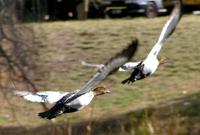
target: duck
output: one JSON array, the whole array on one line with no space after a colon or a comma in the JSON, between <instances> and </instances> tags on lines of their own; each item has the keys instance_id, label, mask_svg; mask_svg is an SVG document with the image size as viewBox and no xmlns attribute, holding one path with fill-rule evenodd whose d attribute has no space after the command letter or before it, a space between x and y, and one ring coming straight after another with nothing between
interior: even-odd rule
<instances>
[{"instance_id":1,"label":"duck","mask_svg":"<svg viewBox=\"0 0 200 135\"><path fill-rule=\"evenodd\" d=\"M158 40L150 52L144 60L142 60L135 62L128 62L118 68L118 71L123 72L128 72L126 71L132 72L130 76L126 79L122 81L122 84L130 84L136 81L136 80L140 80L145 78L155 73L155 72L160 64L164 64L166 60L166 58L161 58L159 61L157 57L161 49L165 42L172 34L175 30L178 23L182 15L182 2L181 0L177 0L173 2L175 2L175 5L169 18L169 19L164 26L158 39ZM99 64L89 63L85 61L83 61L82 59L81 64L86 67L95 68L98 70L103 66L103 64Z\"/></svg>"},{"instance_id":2,"label":"duck","mask_svg":"<svg viewBox=\"0 0 200 135\"><path fill-rule=\"evenodd\" d=\"M156 43L153 47L150 52L147 56L146 59L136 62L130 62L125 64L118 69L121 71L128 71L133 70L130 76L126 79L121 82L124 84L130 84L136 81L136 80L140 80L145 78L155 73L155 72L160 64L163 64L165 61L165 59L162 59L158 60L157 56L166 41L172 34L175 30L178 23L181 18L182 14L182 2L181 0L177 0L175 1L174 2L174 7L170 16L169 19L164 26L158 39Z\"/></svg>"},{"instance_id":3,"label":"duck","mask_svg":"<svg viewBox=\"0 0 200 135\"><path fill-rule=\"evenodd\" d=\"M39 117L51 120L52 119L66 113L70 113L75 112L81 110L91 103L94 97L110 93L110 90L103 86L96 86L103 80L108 76L116 72L118 68L124 64L132 58L136 51L138 47L138 40L136 39L124 49L109 60L105 63L103 67L99 70L81 87L77 90L70 92L47 91L43 91L35 93L24 91L15 91L15 95L22 97L26 100L33 102L42 103L40 102L53 104L53 107L46 111L39 113L38 114Z\"/></svg>"},{"instance_id":4,"label":"duck","mask_svg":"<svg viewBox=\"0 0 200 135\"><path fill-rule=\"evenodd\" d=\"M67 97L74 96L75 93L79 91L77 90L71 92L53 91L42 91L34 93L33 92L25 91L14 91L14 94L18 96L22 97L26 100L32 102L42 103L46 103L54 105L60 100L64 97L66 98ZM51 119L58 115L62 113L68 113L77 111L82 109L90 103L94 97L101 95L110 93L110 90L102 86L98 86L92 90L78 97L74 100L69 103L68 104L68 108L63 108L62 110L58 111L56 115L49 115L47 118L47 119ZM51 111L47 111L43 113L39 113L39 116L43 118L43 117L45 118L48 113L50 114L52 110Z\"/></svg>"}]
</instances>

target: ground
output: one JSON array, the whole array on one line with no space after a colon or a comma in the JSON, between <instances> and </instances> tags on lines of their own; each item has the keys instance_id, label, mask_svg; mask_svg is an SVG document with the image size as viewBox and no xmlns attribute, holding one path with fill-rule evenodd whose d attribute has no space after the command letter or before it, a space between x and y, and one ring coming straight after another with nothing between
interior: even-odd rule
<instances>
[{"instance_id":1,"label":"ground","mask_svg":"<svg viewBox=\"0 0 200 135\"><path fill-rule=\"evenodd\" d=\"M59 22L35 23L26 24L35 30L35 39L34 43L38 47L39 53L35 61L36 67L30 74L37 86L39 90L56 90L71 91L79 88L95 73L94 69L87 68L80 65L80 61L83 60L94 63L103 63L128 44L133 38L138 37L140 45L138 51L132 61L140 60L146 57L148 53L155 43L168 17L161 17L150 19L141 17L137 18L102 20L73 21ZM129 76L129 73L117 73L111 76L100 84L112 90L112 94L99 97L82 111L71 114L64 115L54 120L55 123L64 122L72 123L90 119L97 120L104 119L151 106L156 106L161 103L168 104L175 99L192 95L200 92L199 90L200 84L199 68L200 64L199 57L200 48L199 46L200 40L199 35L200 31L199 27L200 21L200 16L190 15L184 15L179 24L176 30L163 47L159 55L160 58L167 58L166 63L160 66L154 75L141 81L138 81L131 85L123 85L119 82ZM37 113L43 111L42 107L25 101L10 94L7 96L10 102L9 104L1 96L0 101L0 126L11 126L22 125L35 126L50 123L50 121L38 118ZM21 84L16 84L16 88L20 88ZM14 110L15 114L11 114L12 110Z\"/></svg>"}]
</instances>

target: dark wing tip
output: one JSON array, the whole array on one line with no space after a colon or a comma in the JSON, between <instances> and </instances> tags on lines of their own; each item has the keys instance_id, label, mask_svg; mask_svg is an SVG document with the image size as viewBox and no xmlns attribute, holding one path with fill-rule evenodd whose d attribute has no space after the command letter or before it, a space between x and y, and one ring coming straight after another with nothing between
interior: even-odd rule
<instances>
[{"instance_id":1,"label":"dark wing tip","mask_svg":"<svg viewBox=\"0 0 200 135\"><path fill-rule=\"evenodd\" d=\"M117 60L119 58L124 58L126 59L122 65L119 66L121 66L126 62L130 60L133 56L137 50L138 46L138 40L136 37L135 40L134 38L130 44L129 42L129 45L119 53L116 54L115 57L113 57L105 64L106 66L110 64L110 62L111 64L113 60ZM110 75L116 72L116 70L117 72L119 67L117 67L115 68L111 71L110 71L109 75Z\"/></svg>"},{"instance_id":2,"label":"dark wing tip","mask_svg":"<svg viewBox=\"0 0 200 135\"><path fill-rule=\"evenodd\" d=\"M174 31L175 31L176 27L179 22L181 18L183 13L182 14L183 9L183 5L182 0L175 0L173 1L174 7L170 15L170 18L173 18L170 23L171 28L170 26L168 29L169 33L167 34L166 35L165 39L166 39L170 36L171 36Z\"/></svg>"},{"instance_id":3,"label":"dark wing tip","mask_svg":"<svg viewBox=\"0 0 200 135\"><path fill-rule=\"evenodd\" d=\"M171 14L177 14L178 11L180 15L180 18L178 19L180 19L183 13L183 4L182 0L175 0L174 3L174 5L175 7L173 12L176 12Z\"/></svg>"},{"instance_id":4,"label":"dark wing tip","mask_svg":"<svg viewBox=\"0 0 200 135\"><path fill-rule=\"evenodd\" d=\"M136 38L134 38L130 44L127 46L129 47L123 50L124 52L124 57L125 55L128 59L129 61L131 59L137 50L138 46L139 42L138 44L138 39ZM122 53L123 55L123 52Z\"/></svg>"},{"instance_id":5,"label":"dark wing tip","mask_svg":"<svg viewBox=\"0 0 200 135\"><path fill-rule=\"evenodd\" d=\"M128 83L130 79L131 78L128 78L124 80L120 83L124 84Z\"/></svg>"},{"instance_id":6,"label":"dark wing tip","mask_svg":"<svg viewBox=\"0 0 200 135\"><path fill-rule=\"evenodd\" d=\"M128 61L129 60L133 57L133 56L137 50L138 46L139 43L137 38L134 38L131 42L130 44L129 42L129 45L119 53L118 53L107 62L106 61L105 65L109 64L112 60L120 57L126 57Z\"/></svg>"}]
</instances>

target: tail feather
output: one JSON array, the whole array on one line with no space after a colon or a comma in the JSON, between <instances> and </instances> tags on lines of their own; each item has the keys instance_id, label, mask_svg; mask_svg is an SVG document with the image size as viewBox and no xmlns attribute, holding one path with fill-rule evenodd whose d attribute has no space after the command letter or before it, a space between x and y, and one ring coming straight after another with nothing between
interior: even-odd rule
<instances>
[{"instance_id":1,"label":"tail feather","mask_svg":"<svg viewBox=\"0 0 200 135\"><path fill-rule=\"evenodd\" d=\"M57 104L49 110L44 112L39 113L38 115L39 117L49 119L49 120L54 118L60 115L64 112L64 107L62 105L58 104Z\"/></svg>"},{"instance_id":2,"label":"tail feather","mask_svg":"<svg viewBox=\"0 0 200 135\"><path fill-rule=\"evenodd\" d=\"M125 83L129 84L134 82L135 80L130 79L132 78L128 78L126 79L121 82L123 84L127 84Z\"/></svg>"},{"instance_id":3,"label":"tail feather","mask_svg":"<svg viewBox=\"0 0 200 135\"><path fill-rule=\"evenodd\" d=\"M126 79L121 82L122 84L126 84L128 82L129 78L127 79Z\"/></svg>"},{"instance_id":4,"label":"tail feather","mask_svg":"<svg viewBox=\"0 0 200 135\"><path fill-rule=\"evenodd\" d=\"M46 112L42 112L38 114L39 117L49 119L49 120L55 118L55 114L54 116L51 112L47 111Z\"/></svg>"},{"instance_id":5,"label":"tail feather","mask_svg":"<svg viewBox=\"0 0 200 135\"><path fill-rule=\"evenodd\" d=\"M64 113L62 112L64 111L58 111L54 112L51 110L47 110L49 111L42 112L38 114L39 117L49 119L50 120Z\"/></svg>"}]
</instances>

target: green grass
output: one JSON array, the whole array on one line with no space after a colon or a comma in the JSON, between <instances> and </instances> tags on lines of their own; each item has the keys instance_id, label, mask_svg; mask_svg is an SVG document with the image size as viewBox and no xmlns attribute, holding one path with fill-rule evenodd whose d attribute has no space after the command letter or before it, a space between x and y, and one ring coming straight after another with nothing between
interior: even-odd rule
<instances>
[{"instance_id":1,"label":"green grass","mask_svg":"<svg viewBox=\"0 0 200 135\"><path fill-rule=\"evenodd\" d=\"M60 90L71 91L79 88L96 72L92 69L86 68L80 65L80 60L85 60L94 63L103 63L128 44L135 37L139 38L140 45L137 53L133 60L140 60L146 57L148 53L156 41L164 24L168 17L159 17L154 19L139 18L129 19L98 20L78 21L43 23L33 23L28 25L34 28L36 40L35 46L39 48L39 55L36 62L37 66L32 77L40 90ZM112 92L112 94L99 97L90 105L80 112L64 115L55 120L58 122L67 121L74 122L92 118L93 119L98 119L102 117L108 117L143 108L161 103L169 102L174 99L180 97L184 97L199 92L200 83L199 68L200 64L199 60L199 55L200 49L199 45L200 41L199 35L200 31L199 27L200 21L199 16L187 15L182 18L175 32L166 43L158 57L166 57L168 62L160 66L154 75L144 80L135 82L133 85L123 85L119 83L130 74L128 73L118 73L111 76L100 84L108 87ZM39 119L36 115L38 112L42 111L42 107L24 101L15 97L11 97L13 103L16 107L16 115L21 118L17 122L12 120L4 119L0 120L0 125L15 125L19 124L35 126L35 125L49 123L49 121ZM2 119L9 112L9 108L0 112ZM3 104L1 110L8 105ZM182 91L187 91L187 94L183 94Z\"/></svg>"},{"instance_id":2,"label":"green grass","mask_svg":"<svg viewBox=\"0 0 200 135\"><path fill-rule=\"evenodd\" d=\"M185 98L179 98L172 100L166 104L166 103L156 106L147 107L144 109L139 109L135 111L130 111L122 114L105 117L101 117L101 119L95 119L97 120L92 119L85 121L80 121L74 124L69 122L70 120L56 124L50 124L30 128L21 126L17 127L13 127L1 128L0 126L0 131L1 135L7 135L11 134L20 135L22 134L31 135L35 134L35 131L37 131L37 135L50 134L58 135L64 133L76 135L82 134L83 135L93 134L98 135L133 135L131 134L140 135L150 135L154 134L163 135L186 135L190 134L194 135L198 135L200 130L200 118L199 120L200 113L199 109L200 101L199 103L200 94L195 94L188 96ZM73 117L70 118L73 119Z\"/></svg>"}]
</instances>

